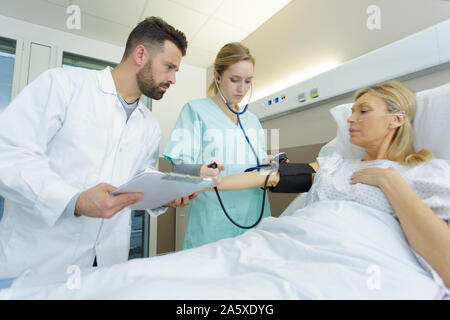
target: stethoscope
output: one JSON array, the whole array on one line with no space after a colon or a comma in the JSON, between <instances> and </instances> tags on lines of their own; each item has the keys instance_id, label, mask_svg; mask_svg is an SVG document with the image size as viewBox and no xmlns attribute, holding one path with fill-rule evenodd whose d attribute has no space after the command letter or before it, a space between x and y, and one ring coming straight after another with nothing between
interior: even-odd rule
<instances>
[{"instance_id":1,"label":"stethoscope","mask_svg":"<svg viewBox=\"0 0 450 320\"><path fill-rule=\"evenodd\" d=\"M251 143L249 138L246 133L244 128L240 120L240 115L244 114L247 111L249 103L251 99L252 95L252 85L251 83L250 90L250 95L246 105L243 110L239 112L234 110L231 107L228 102L223 95L220 89L218 84L218 80L220 80L220 77L214 79L215 83L215 85L222 99L228 108L233 114L237 115L238 124L240 128L243 133L246 140L256 159L257 165L253 170L255 170L260 169L261 165L257 154L254 148ZM250 168L245 171L252 169Z\"/></svg>"},{"instance_id":2,"label":"stethoscope","mask_svg":"<svg viewBox=\"0 0 450 320\"><path fill-rule=\"evenodd\" d=\"M247 110L252 94L252 84L251 87L250 96L248 101L246 105L242 111L238 112L232 109L228 102L223 95L218 85L218 80L220 80L220 77L214 79L216 87L222 99L228 108L233 114L237 115L238 124L242 131L247 142L256 158L257 165L258 166L246 169L245 172L256 170L267 167L271 167L273 163L266 165L261 165L258 158L257 154L250 141L250 140L245 131L240 120L240 115L244 114ZM265 204L267 185L270 175L269 173L265 180L263 191L262 208L259 217L256 222L248 226L244 226L239 224L232 219L227 212L224 206L218 191L217 187L214 187L217 196L224 213L229 220L236 226L242 229L250 229L258 225L261 220L263 216ZM213 162L207 166L210 168L217 168L217 164Z\"/></svg>"}]
</instances>

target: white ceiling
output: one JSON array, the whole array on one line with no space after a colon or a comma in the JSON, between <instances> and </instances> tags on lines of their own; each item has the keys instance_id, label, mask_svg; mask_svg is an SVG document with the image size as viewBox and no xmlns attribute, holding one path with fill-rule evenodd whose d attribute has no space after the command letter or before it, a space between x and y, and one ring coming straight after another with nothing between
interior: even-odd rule
<instances>
[{"instance_id":1,"label":"white ceiling","mask_svg":"<svg viewBox=\"0 0 450 320\"><path fill-rule=\"evenodd\" d=\"M291 1L292 0L125 0L0 0L0 14L33 23L110 43L124 47L128 35L136 24L148 16L160 16L170 24L184 32L188 40L188 50L183 62L189 64L206 68L213 63L216 53L224 44L234 41L241 41ZM81 10L81 30L67 30L66 21L70 14L65 11L70 4L78 5Z\"/></svg>"}]
</instances>

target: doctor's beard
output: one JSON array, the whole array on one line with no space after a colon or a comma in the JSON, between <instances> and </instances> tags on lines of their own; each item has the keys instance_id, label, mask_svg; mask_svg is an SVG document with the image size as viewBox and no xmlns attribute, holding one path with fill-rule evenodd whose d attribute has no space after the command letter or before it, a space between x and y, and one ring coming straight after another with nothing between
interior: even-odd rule
<instances>
[{"instance_id":1,"label":"doctor's beard","mask_svg":"<svg viewBox=\"0 0 450 320\"><path fill-rule=\"evenodd\" d=\"M169 88L170 84L162 82L156 85L154 80L151 65L151 61L148 61L146 65L137 73L136 77L138 86L140 91L146 96L156 100L160 100L163 96L165 92ZM161 87L166 87L166 90L161 90Z\"/></svg>"}]
</instances>

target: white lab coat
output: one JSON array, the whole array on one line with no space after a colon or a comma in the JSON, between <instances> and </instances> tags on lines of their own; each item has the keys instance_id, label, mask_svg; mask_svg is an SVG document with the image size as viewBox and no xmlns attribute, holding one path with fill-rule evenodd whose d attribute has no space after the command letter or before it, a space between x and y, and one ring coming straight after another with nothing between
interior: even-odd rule
<instances>
[{"instance_id":1,"label":"white lab coat","mask_svg":"<svg viewBox=\"0 0 450 320\"><path fill-rule=\"evenodd\" d=\"M118 99L110 68L100 71L77 68L58 68L46 71L24 89L0 116L0 194L7 199L3 217L0 223L0 278L15 277L27 270L38 274L67 271L68 266L76 265L82 268L91 266L96 255L99 267L127 261L128 256L131 226L130 209L124 209L111 219L76 217L72 214L63 214L65 208L73 196L103 181L117 187L147 167L155 167L159 151L160 125L141 101L127 122L125 112ZM157 209L149 213L156 216L166 210Z\"/></svg>"}]
</instances>

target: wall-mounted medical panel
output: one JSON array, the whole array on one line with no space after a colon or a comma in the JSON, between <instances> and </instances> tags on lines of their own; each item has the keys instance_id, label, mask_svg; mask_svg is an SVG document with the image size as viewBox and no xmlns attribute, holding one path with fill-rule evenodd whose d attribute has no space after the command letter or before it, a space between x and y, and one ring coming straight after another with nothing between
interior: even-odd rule
<instances>
[{"instance_id":1,"label":"wall-mounted medical panel","mask_svg":"<svg viewBox=\"0 0 450 320\"><path fill-rule=\"evenodd\" d=\"M322 74L301 82L251 103L248 108L262 120L273 118L291 112L300 110L320 101L324 102L339 96L353 92L358 89L368 85L384 81L403 77L450 62L450 20L446 21L354 59ZM274 99L283 95L285 99L274 104Z\"/></svg>"},{"instance_id":2,"label":"wall-mounted medical panel","mask_svg":"<svg viewBox=\"0 0 450 320\"><path fill-rule=\"evenodd\" d=\"M437 32L439 51L440 62L443 63L450 61L450 20L447 20L446 22L439 25L436 30Z\"/></svg>"}]
</instances>

